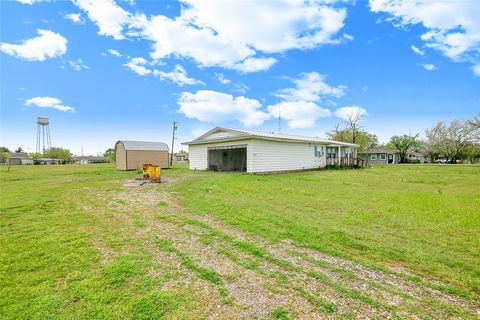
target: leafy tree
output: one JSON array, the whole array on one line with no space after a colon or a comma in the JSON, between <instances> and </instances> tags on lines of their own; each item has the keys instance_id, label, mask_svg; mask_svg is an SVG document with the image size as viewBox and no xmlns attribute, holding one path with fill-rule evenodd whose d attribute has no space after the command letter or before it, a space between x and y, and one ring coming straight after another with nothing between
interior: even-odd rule
<instances>
[{"instance_id":1,"label":"leafy tree","mask_svg":"<svg viewBox=\"0 0 480 320\"><path fill-rule=\"evenodd\" d=\"M110 162L112 162L116 161L116 156L115 149L111 148L108 148L103 155L106 160Z\"/></svg>"},{"instance_id":2,"label":"leafy tree","mask_svg":"<svg viewBox=\"0 0 480 320\"><path fill-rule=\"evenodd\" d=\"M470 143L464 148L464 149L461 153L460 157L463 159L467 160L471 163L475 163L480 160L480 144Z\"/></svg>"},{"instance_id":3,"label":"leafy tree","mask_svg":"<svg viewBox=\"0 0 480 320\"><path fill-rule=\"evenodd\" d=\"M52 147L47 151L45 156L49 158L58 159L63 161L66 162L70 161L72 157L72 155L68 149L66 149L58 147Z\"/></svg>"},{"instance_id":4,"label":"leafy tree","mask_svg":"<svg viewBox=\"0 0 480 320\"><path fill-rule=\"evenodd\" d=\"M358 128L355 134L355 142L353 141L354 135L349 127L342 130L339 130L337 125L333 130L326 133L329 139L343 142L354 143L359 144L359 152L365 152L370 148L374 147L378 145L378 139L376 135L367 132L359 129Z\"/></svg>"},{"instance_id":5,"label":"leafy tree","mask_svg":"<svg viewBox=\"0 0 480 320\"><path fill-rule=\"evenodd\" d=\"M4 147L0 147L0 162L3 163L7 160L10 154L10 150L8 148Z\"/></svg>"},{"instance_id":6,"label":"leafy tree","mask_svg":"<svg viewBox=\"0 0 480 320\"><path fill-rule=\"evenodd\" d=\"M400 163L406 163L408 162L407 155L408 151L414 148L419 147L420 143L418 139L419 134L413 135L409 135L405 134L401 136L396 135L391 137L390 141L388 144L389 146L394 148L399 151L400 159Z\"/></svg>"},{"instance_id":7,"label":"leafy tree","mask_svg":"<svg viewBox=\"0 0 480 320\"><path fill-rule=\"evenodd\" d=\"M44 154L40 153L34 152L36 153L31 153L30 152L29 157L35 160L37 160L43 157L43 155Z\"/></svg>"},{"instance_id":8,"label":"leafy tree","mask_svg":"<svg viewBox=\"0 0 480 320\"><path fill-rule=\"evenodd\" d=\"M23 148L22 147L18 147L15 151L17 153L23 152Z\"/></svg>"}]
</instances>

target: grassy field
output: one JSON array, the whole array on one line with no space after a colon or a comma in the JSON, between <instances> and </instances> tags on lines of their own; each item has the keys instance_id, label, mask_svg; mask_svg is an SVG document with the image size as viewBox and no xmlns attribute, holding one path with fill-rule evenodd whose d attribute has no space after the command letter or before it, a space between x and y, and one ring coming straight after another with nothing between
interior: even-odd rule
<instances>
[{"instance_id":1,"label":"grassy field","mask_svg":"<svg viewBox=\"0 0 480 320\"><path fill-rule=\"evenodd\" d=\"M139 186L131 181L140 173L116 171L111 165L89 165L85 166L32 166L0 168L0 319L34 318L41 319L166 319L241 318L274 319L334 317L339 318L478 318L480 310L480 166L421 165L388 166L362 170L317 171L266 176L232 173L193 172L181 167L163 171L166 183Z\"/></svg>"}]
</instances>

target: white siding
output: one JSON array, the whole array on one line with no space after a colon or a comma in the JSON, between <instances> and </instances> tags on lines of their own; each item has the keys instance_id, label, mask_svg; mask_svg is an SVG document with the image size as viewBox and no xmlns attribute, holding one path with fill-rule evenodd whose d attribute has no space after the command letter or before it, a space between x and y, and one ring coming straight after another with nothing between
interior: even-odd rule
<instances>
[{"instance_id":1,"label":"white siding","mask_svg":"<svg viewBox=\"0 0 480 320\"><path fill-rule=\"evenodd\" d=\"M321 146L321 144L316 144L284 142L269 141L254 139L251 144L252 150L250 157L246 160L251 163L249 172L269 172L295 170L309 169L325 167L326 163L326 158L325 154L321 157L314 157L314 145Z\"/></svg>"},{"instance_id":2,"label":"white siding","mask_svg":"<svg viewBox=\"0 0 480 320\"><path fill-rule=\"evenodd\" d=\"M251 140L240 140L238 141L224 142L203 144L199 145L189 145L189 168L195 170L208 170L208 147L232 146L235 145L247 145L247 172L253 172L250 170L251 166L251 148L250 146Z\"/></svg>"},{"instance_id":3,"label":"white siding","mask_svg":"<svg viewBox=\"0 0 480 320\"><path fill-rule=\"evenodd\" d=\"M227 142L202 144L200 145L189 145L189 165L190 169L199 170L208 170L208 147L213 147L239 145L247 145L247 172L255 173L262 172L272 172L294 170L311 169L325 167L326 163L326 155L319 157L314 157L314 146L324 146L325 151L325 145L320 144L298 143L278 141L271 141L255 139L243 140Z\"/></svg>"}]
</instances>

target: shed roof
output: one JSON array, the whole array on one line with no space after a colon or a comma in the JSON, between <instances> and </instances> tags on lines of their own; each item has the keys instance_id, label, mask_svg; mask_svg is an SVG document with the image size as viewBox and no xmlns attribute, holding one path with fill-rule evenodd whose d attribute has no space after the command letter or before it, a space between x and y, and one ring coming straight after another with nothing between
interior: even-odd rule
<instances>
[{"instance_id":1,"label":"shed roof","mask_svg":"<svg viewBox=\"0 0 480 320\"><path fill-rule=\"evenodd\" d=\"M347 146L358 147L358 144L349 143L336 141L314 137L277 133L261 131L240 129L233 129L220 127L216 127L197 138L189 142L182 143L187 145L192 144L200 144L210 142L226 141L231 140L235 140L249 138L259 138L269 140L296 141L294 142L322 143L337 146ZM207 139L208 135L220 130L227 131L234 133L238 133L238 135L231 137L218 138L212 139Z\"/></svg>"},{"instance_id":2,"label":"shed roof","mask_svg":"<svg viewBox=\"0 0 480 320\"><path fill-rule=\"evenodd\" d=\"M116 143L122 143L125 149L125 150L132 151L132 150L139 151L169 151L169 148L167 144L162 142L137 141L120 140Z\"/></svg>"}]
</instances>

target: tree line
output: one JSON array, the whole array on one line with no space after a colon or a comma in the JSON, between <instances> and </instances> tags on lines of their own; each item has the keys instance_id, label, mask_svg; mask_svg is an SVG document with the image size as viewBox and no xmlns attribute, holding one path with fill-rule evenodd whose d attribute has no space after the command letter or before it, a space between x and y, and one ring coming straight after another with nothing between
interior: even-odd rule
<instances>
[{"instance_id":1,"label":"tree line","mask_svg":"<svg viewBox=\"0 0 480 320\"><path fill-rule=\"evenodd\" d=\"M360 111L354 112L344 118L344 127L341 129L339 124L332 130L327 133L328 138L333 140L359 144L358 152L368 153L371 148L378 147L384 147L396 150L399 152L401 164L409 162L408 153L412 151L416 151L421 153L428 157L431 163L441 158L444 162L455 163L459 160L474 163L480 161L480 113L475 116L471 119L455 119L451 121L441 121L425 131L425 138L420 140L420 134L413 134L395 135L391 137L388 143L381 145L378 141L378 137L374 134L367 132L361 124L364 116Z\"/></svg>"}]
</instances>

